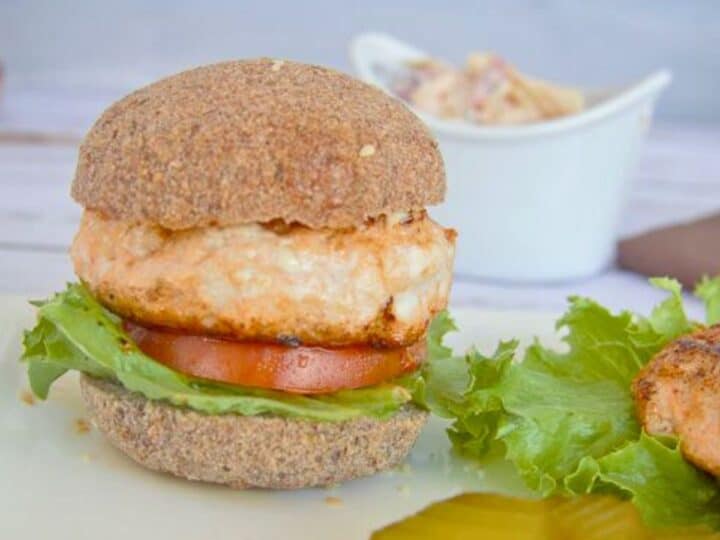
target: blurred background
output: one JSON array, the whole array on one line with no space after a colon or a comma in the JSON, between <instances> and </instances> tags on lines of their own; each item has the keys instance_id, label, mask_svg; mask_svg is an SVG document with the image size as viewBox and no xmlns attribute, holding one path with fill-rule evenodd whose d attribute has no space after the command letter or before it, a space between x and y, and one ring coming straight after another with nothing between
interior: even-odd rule
<instances>
[{"instance_id":1,"label":"blurred background","mask_svg":"<svg viewBox=\"0 0 720 540\"><path fill-rule=\"evenodd\" d=\"M73 276L65 253L80 212L67 196L79 139L106 105L138 86L192 66L232 58L270 56L323 64L351 72L347 46L355 34L370 30L388 33L459 65L470 50L495 50L526 73L588 87L611 87L631 83L662 67L671 69L675 80L658 103L656 121L633 177L633 194L623 213L620 235L626 237L660 226L685 221L711 212L720 196L720 99L720 56L716 51L720 38L720 3L715 0L654 0L585 2L578 0L460 0L447 2L398 0L274 2L135 0L92 1L4 0L0 3L0 61L4 67L0 116L0 292L44 293ZM587 292L619 305L628 297L623 287L634 287L638 305L644 305L655 297L643 287L644 278L636 278L614 267L601 275L577 283L525 288L470 279L456 287L456 300L508 307L558 307L567 292Z\"/></svg>"},{"instance_id":2,"label":"blurred background","mask_svg":"<svg viewBox=\"0 0 720 540\"><path fill-rule=\"evenodd\" d=\"M584 2L580 0L459 0L444 2L428 0L395 0L267 2L164 0L113 0L98 2L87 0L4 0L0 5L0 53L7 67L7 83L10 90L51 88L68 92L104 92L118 94L190 66L239 57L268 56L294 59L350 70L347 42L359 32L370 30L387 32L449 60L461 62L470 49L495 50L529 73L591 86L625 84L661 67L671 68L677 79L660 104L659 117L666 121L720 122L720 55L716 54L720 36L720 4L714 0L653 0Z\"/></svg>"}]
</instances>

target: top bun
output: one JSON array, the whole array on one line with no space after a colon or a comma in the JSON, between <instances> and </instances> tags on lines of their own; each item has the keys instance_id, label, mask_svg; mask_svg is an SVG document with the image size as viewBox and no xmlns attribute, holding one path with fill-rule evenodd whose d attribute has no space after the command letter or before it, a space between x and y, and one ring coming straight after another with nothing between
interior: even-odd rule
<instances>
[{"instance_id":1,"label":"top bun","mask_svg":"<svg viewBox=\"0 0 720 540\"><path fill-rule=\"evenodd\" d=\"M78 202L111 218L153 223L172 229L271 221L277 219L316 228L352 227L381 214L420 208L443 201L445 189L444 167L435 141L419 119L397 101L377 89L334 70L287 61L257 59L204 66L166 78L130 94L106 110L91 129L81 146L72 195Z\"/></svg>"}]
</instances>

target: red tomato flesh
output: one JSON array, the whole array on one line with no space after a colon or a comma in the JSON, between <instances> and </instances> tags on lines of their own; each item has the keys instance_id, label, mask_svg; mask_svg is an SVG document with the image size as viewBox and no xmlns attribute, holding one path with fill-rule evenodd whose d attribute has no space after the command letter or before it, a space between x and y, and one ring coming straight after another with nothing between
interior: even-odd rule
<instances>
[{"instance_id":1,"label":"red tomato flesh","mask_svg":"<svg viewBox=\"0 0 720 540\"><path fill-rule=\"evenodd\" d=\"M416 370L419 366L422 350L417 346L386 349L380 349L369 346L351 346L334 348L291 346L268 343L235 341L199 335L190 335L164 329L151 329L126 321L124 327L139 349L152 358L179 372L192 376L244 386L271 389L300 394L318 394L375 385Z\"/></svg>"}]
</instances>

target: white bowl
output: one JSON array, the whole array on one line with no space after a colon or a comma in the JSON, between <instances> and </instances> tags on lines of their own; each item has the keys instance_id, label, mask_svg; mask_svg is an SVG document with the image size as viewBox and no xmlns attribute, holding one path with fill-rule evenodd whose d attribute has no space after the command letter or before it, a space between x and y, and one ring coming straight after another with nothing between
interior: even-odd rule
<instances>
[{"instance_id":1,"label":"white bowl","mask_svg":"<svg viewBox=\"0 0 720 540\"><path fill-rule=\"evenodd\" d=\"M536 282L560 281L592 275L608 266L614 258L619 218L630 184L630 176L651 118L655 101L671 79L669 71L660 71L638 83L616 91L585 91L588 108L579 114L539 123L519 126L480 126L468 122L443 120L417 110L413 110L430 128L438 139L448 175L448 191L445 203L431 210L432 216L443 224L455 227L459 232L456 271L461 274L507 281ZM428 54L385 35L369 33L357 37L351 44L351 57L360 78L390 92L385 74L396 73L411 59L428 58Z\"/></svg>"}]
</instances>

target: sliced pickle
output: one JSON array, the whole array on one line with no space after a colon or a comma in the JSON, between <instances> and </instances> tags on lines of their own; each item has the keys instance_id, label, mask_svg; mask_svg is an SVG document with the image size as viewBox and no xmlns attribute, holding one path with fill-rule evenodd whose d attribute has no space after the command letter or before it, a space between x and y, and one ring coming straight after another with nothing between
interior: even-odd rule
<instances>
[{"instance_id":1,"label":"sliced pickle","mask_svg":"<svg viewBox=\"0 0 720 540\"><path fill-rule=\"evenodd\" d=\"M415 515L376 531L372 536L373 540L437 539L450 540L519 540L646 540L680 539L685 540L720 539L720 534L702 530L658 530L646 528L635 507L629 502L606 496L586 496L570 498L555 498L543 500L527 500L491 494L474 494L465 494L431 505Z\"/></svg>"}]
</instances>

